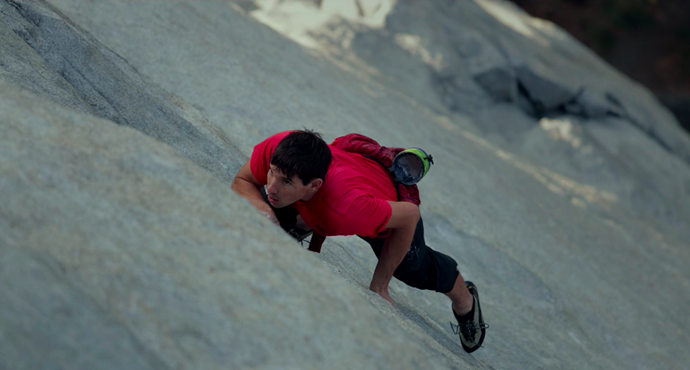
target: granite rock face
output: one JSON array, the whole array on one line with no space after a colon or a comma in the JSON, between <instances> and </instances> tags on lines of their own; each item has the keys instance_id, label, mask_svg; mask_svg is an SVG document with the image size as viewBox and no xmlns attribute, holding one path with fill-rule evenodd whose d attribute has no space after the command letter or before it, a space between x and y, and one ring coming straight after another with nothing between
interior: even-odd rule
<instances>
[{"instance_id":1,"label":"granite rock face","mask_svg":"<svg viewBox=\"0 0 690 370\"><path fill-rule=\"evenodd\" d=\"M335 282L321 278L332 274L322 261L306 254L286 236L255 215L245 201L229 196L227 185L182 156L176 150L138 132L95 117L74 112L3 83L0 103L3 128L2 191L11 194L2 204L3 241L0 260L2 345L2 368L146 368L315 367L327 361L368 363L371 353L381 354L372 364L382 365L410 337L390 316L384 325L368 294L341 279ZM403 360L421 367L424 355L436 354L431 364L449 367L448 354L433 343L407 351ZM371 327L386 325L386 330L370 332ZM338 341L350 336L349 344L342 347ZM341 350L329 355L336 344Z\"/></svg>"},{"instance_id":2,"label":"granite rock face","mask_svg":"<svg viewBox=\"0 0 690 370\"><path fill-rule=\"evenodd\" d=\"M610 68L562 31L502 1L177 1L0 1L0 192L0 369L233 368L681 368L688 362L690 287L690 227L690 139L648 92ZM439 294L414 290L394 280L390 289L396 309L366 289L377 260L366 244L356 237L328 238L320 255L307 252L230 190L230 181L258 142L273 133L301 127L317 128L328 139L358 131L391 146L420 146L432 152L436 163L420 185L427 243L458 260L462 274L479 285L485 317L491 325L483 348L469 356L449 329L449 300Z\"/></svg>"},{"instance_id":3,"label":"granite rock face","mask_svg":"<svg viewBox=\"0 0 690 370\"><path fill-rule=\"evenodd\" d=\"M102 117L119 124L130 126L176 148L198 164L228 181L234 176L227 168L237 166L237 152L228 140L220 141L216 135L208 135L209 125L200 116L197 123L186 115L185 109L194 111L182 102L166 95L165 91L157 88L142 76L125 60L94 39L47 3L3 2L0 6L7 26L3 28L4 40L19 52L4 54L8 68L8 79L27 89L50 97L68 106ZM27 58L31 63L20 63L10 59Z\"/></svg>"}]
</instances>

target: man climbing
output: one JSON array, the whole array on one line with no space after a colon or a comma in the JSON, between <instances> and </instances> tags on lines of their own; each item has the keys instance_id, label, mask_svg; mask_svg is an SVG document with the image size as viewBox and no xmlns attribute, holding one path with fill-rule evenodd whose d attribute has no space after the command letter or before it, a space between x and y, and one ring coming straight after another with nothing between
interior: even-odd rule
<instances>
[{"instance_id":1,"label":"man climbing","mask_svg":"<svg viewBox=\"0 0 690 370\"><path fill-rule=\"evenodd\" d=\"M349 143L341 138L329 145L324 142L319 134L305 130L277 134L256 145L250 159L240 170L233 181L232 189L245 198L257 209L299 239L300 229L312 229L310 250L318 251L326 236L357 235L369 243L378 260L369 288L394 305L388 291L389 282L393 276L412 287L444 293L452 302L452 311L458 323L457 330L463 347L468 353L478 349L484 340L486 326L483 322L476 285L465 281L457 269L457 264L451 257L433 250L425 244L416 185L412 188L395 183L389 170L377 156L389 149L366 137L355 135L356 139L365 138L368 148L375 147L371 156L345 149Z\"/></svg>"}]
</instances>

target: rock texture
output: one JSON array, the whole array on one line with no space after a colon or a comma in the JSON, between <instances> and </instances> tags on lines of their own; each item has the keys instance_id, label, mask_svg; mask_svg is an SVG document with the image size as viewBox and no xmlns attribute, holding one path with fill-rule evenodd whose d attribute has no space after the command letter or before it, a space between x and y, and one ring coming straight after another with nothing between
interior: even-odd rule
<instances>
[{"instance_id":1,"label":"rock texture","mask_svg":"<svg viewBox=\"0 0 690 370\"><path fill-rule=\"evenodd\" d=\"M690 139L647 91L620 75L559 29L501 1L182 1L48 1L0 1L0 191L0 368L104 368L680 368L689 362L687 308L690 304L690 230ZM426 147L437 162L421 185L427 243L459 260L462 273L479 286L485 316L491 325L484 348L468 356L449 329L449 302L442 295L414 290L394 281L391 291L397 310L366 289L376 261L366 244L354 237L327 239L322 255L310 254L229 190L231 180L256 143L275 132L302 127L317 128L329 140L351 131L373 136L385 145Z\"/></svg>"}]
</instances>

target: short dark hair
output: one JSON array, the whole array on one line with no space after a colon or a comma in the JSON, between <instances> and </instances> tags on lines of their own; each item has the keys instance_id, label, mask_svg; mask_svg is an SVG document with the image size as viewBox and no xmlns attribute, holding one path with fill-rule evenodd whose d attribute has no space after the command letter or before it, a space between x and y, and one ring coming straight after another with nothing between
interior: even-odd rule
<instances>
[{"instance_id":1,"label":"short dark hair","mask_svg":"<svg viewBox=\"0 0 690 370\"><path fill-rule=\"evenodd\" d=\"M332 155L330 149L319 133L309 130L301 130L293 132L287 136L280 142L271 158L270 163L276 166L290 179L296 174L305 185L314 179L320 178L324 180L332 159Z\"/></svg>"}]
</instances>

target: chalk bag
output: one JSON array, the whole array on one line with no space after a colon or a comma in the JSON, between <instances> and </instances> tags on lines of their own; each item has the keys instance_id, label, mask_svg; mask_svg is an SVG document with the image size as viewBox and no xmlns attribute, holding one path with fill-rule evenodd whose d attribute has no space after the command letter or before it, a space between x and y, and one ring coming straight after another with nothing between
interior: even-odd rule
<instances>
[{"instance_id":1,"label":"chalk bag","mask_svg":"<svg viewBox=\"0 0 690 370\"><path fill-rule=\"evenodd\" d=\"M419 182L428 172L433 161L433 157L425 152L423 149L414 147L400 152L394 159L392 167L390 169L393 175L395 181L407 185L413 185Z\"/></svg>"}]
</instances>

